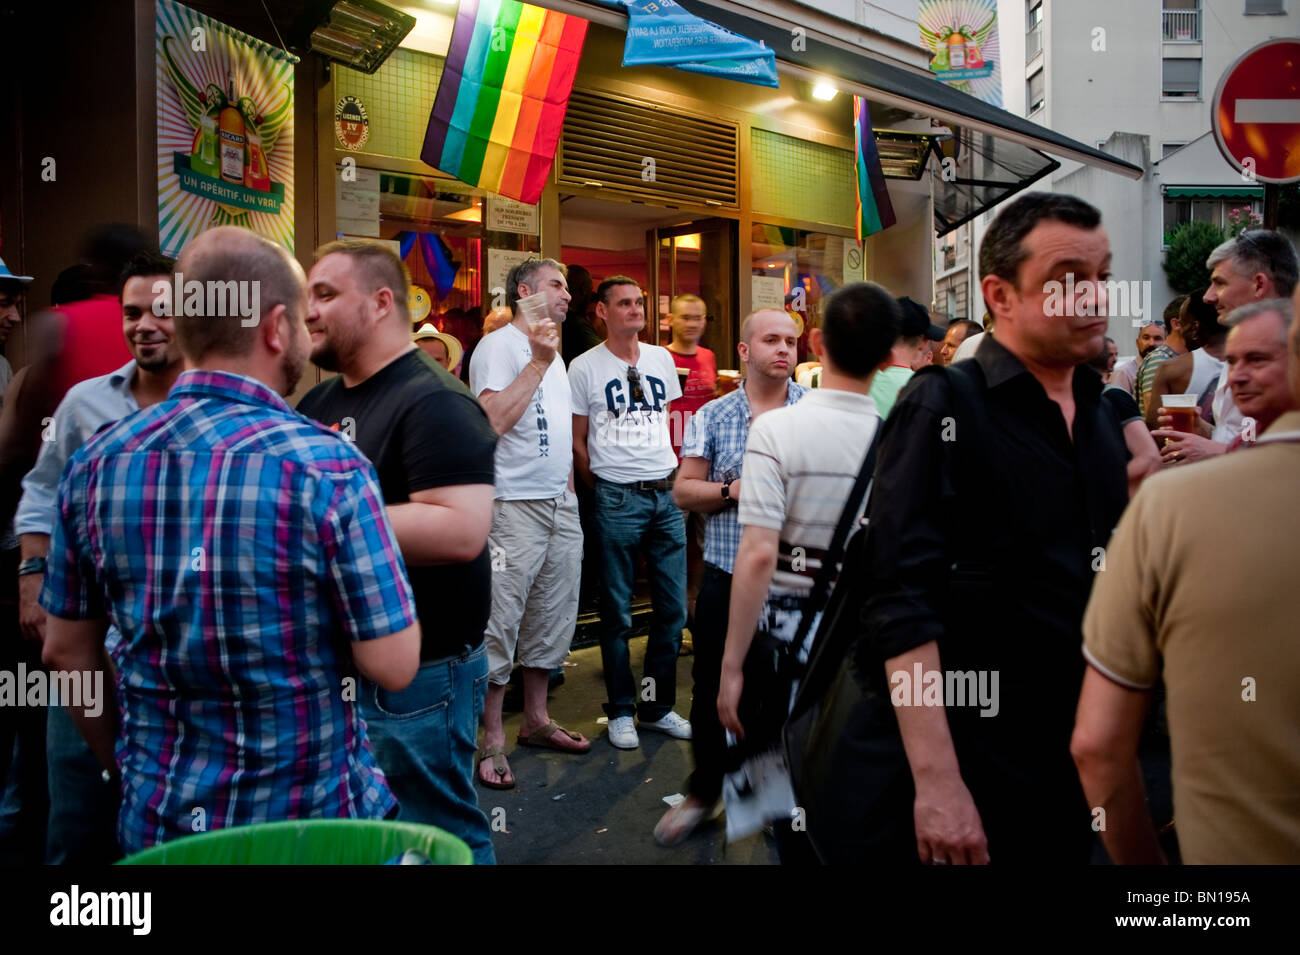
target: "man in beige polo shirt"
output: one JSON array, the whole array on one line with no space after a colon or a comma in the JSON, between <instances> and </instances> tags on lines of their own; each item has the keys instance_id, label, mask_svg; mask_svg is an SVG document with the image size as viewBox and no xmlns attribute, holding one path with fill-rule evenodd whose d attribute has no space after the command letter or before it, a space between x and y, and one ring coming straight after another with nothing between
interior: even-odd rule
<instances>
[{"instance_id":1,"label":"man in beige polo shirt","mask_svg":"<svg viewBox=\"0 0 1300 955\"><path fill-rule=\"evenodd\" d=\"M1115 864L1164 862L1147 810L1136 750L1153 685L1163 677L1168 695L1176 832L1183 861L1192 864L1300 864L1300 661L1296 641L1295 568L1300 562L1300 511L1296 508L1300 453L1300 411L1288 411L1267 428L1254 448L1158 476L1144 484L1119 524L1096 581L1084 621L1084 653L1088 663L1071 747L1098 829ZM1291 320L1288 342L1290 387L1300 407L1300 326Z\"/></svg>"}]
</instances>

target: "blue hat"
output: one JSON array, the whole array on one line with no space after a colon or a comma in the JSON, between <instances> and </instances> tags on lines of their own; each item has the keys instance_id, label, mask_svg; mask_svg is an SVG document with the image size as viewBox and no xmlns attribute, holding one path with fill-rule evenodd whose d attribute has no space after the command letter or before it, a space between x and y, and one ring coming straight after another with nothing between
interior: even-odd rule
<instances>
[{"instance_id":1,"label":"blue hat","mask_svg":"<svg viewBox=\"0 0 1300 955\"><path fill-rule=\"evenodd\" d=\"M35 279L30 276L22 276L13 274L4 263L3 259L0 259L0 281L16 281L22 283L29 283Z\"/></svg>"}]
</instances>

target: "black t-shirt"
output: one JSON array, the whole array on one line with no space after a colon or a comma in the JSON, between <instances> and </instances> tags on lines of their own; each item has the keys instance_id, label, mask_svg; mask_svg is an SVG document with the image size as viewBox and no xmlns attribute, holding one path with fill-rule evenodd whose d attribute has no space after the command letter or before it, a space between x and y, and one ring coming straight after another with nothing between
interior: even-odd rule
<instances>
[{"instance_id":1,"label":"black t-shirt","mask_svg":"<svg viewBox=\"0 0 1300 955\"><path fill-rule=\"evenodd\" d=\"M408 502L412 493L438 487L471 484L493 484L496 435L484 411L465 386L421 350L412 349L352 389L345 387L341 375L321 383L301 399L296 410L328 426L352 435L356 444L376 467L385 503L391 505ZM491 566L487 545L475 560L466 563L407 567L423 631L421 660L430 660L458 654L480 646L490 611Z\"/></svg>"}]
</instances>

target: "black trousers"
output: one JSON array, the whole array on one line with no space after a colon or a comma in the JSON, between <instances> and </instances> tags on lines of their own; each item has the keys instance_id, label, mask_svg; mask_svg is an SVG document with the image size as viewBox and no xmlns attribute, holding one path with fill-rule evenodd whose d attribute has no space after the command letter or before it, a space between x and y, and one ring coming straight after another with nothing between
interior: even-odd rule
<instances>
[{"instance_id":1,"label":"black trousers","mask_svg":"<svg viewBox=\"0 0 1300 955\"><path fill-rule=\"evenodd\" d=\"M692 748L695 768L687 783L687 793L706 804L712 804L721 797L725 748L725 732L718 718L716 707L729 612L732 576L713 565L705 563L696 602L694 619L692 676L694 685L690 719L692 727Z\"/></svg>"}]
</instances>

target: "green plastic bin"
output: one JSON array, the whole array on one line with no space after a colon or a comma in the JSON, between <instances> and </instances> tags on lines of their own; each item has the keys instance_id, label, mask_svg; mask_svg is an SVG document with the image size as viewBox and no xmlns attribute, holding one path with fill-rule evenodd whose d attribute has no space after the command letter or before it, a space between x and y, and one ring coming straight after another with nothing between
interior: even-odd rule
<instances>
[{"instance_id":1,"label":"green plastic bin","mask_svg":"<svg viewBox=\"0 0 1300 955\"><path fill-rule=\"evenodd\" d=\"M473 865L472 852L463 840L437 827L404 822L330 819L285 821L228 828L189 836L152 847L119 861L119 865L376 865L393 860L409 849L419 850L439 865Z\"/></svg>"}]
</instances>

